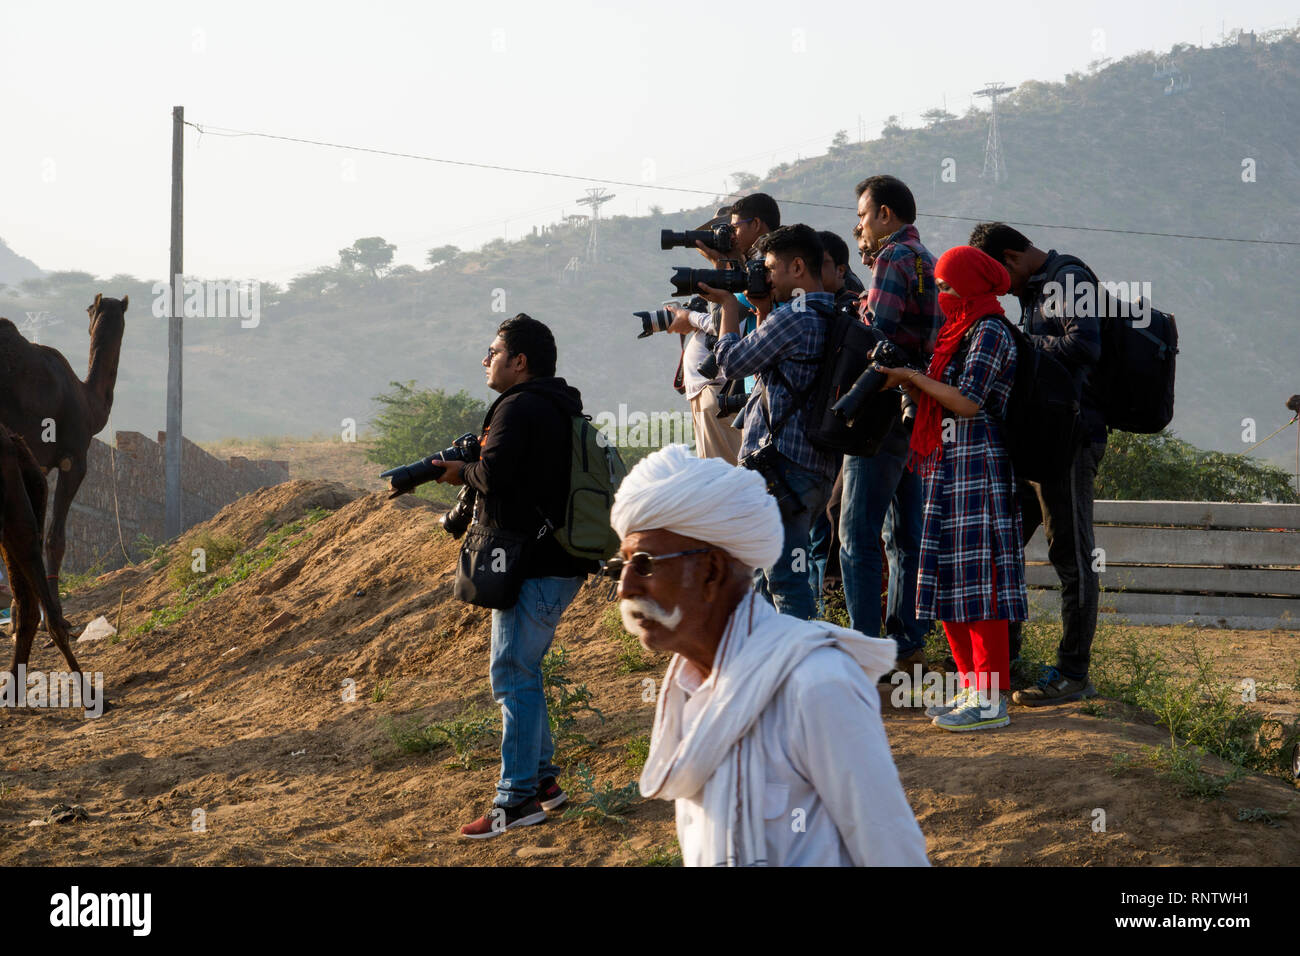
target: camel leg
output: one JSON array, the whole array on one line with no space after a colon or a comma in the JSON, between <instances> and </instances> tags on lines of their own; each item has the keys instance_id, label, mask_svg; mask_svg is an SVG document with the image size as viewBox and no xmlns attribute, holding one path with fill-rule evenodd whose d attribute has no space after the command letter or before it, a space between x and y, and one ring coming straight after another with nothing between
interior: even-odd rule
<instances>
[{"instance_id":1,"label":"camel leg","mask_svg":"<svg viewBox=\"0 0 1300 956\"><path fill-rule=\"evenodd\" d=\"M86 473L86 462L74 460L69 471L59 471L56 487L49 532L45 542L45 565L48 583L54 596L54 606L58 609L58 580L66 545L66 522L71 505Z\"/></svg>"},{"instance_id":2,"label":"camel leg","mask_svg":"<svg viewBox=\"0 0 1300 956\"><path fill-rule=\"evenodd\" d=\"M6 560L7 571L14 597L12 614L13 618L12 626L15 639L14 652L10 671L15 681L19 681L19 666L28 664L39 617L37 604L25 578L15 574L12 561Z\"/></svg>"}]
</instances>

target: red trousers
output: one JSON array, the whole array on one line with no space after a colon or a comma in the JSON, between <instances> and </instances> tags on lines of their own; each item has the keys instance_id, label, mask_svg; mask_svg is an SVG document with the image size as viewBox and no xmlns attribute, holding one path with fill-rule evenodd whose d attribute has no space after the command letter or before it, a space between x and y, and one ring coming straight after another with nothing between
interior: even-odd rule
<instances>
[{"instance_id":1,"label":"red trousers","mask_svg":"<svg viewBox=\"0 0 1300 956\"><path fill-rule=\"evenodd\" d=\"M995 674L997 691L1001 697L1010 693L1010 667L1008 625L1007 620L985 620L973 622L942 622L945 634L962 679L963 686L969 685L969 676L974 673L980 691L989 694Z\"/></svg>"}]
</instances>

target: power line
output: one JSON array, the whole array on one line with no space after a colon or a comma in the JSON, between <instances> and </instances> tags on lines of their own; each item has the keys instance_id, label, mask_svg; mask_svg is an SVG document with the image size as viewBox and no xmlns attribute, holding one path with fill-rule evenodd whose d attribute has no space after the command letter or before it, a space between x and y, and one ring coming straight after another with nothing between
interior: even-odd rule
<instances>
[{"instance_id":1,"label":"power line","mask_svg":"<svg viewBox=\"0 0 1300 956\"><path fill-rule=\"evenodd\" d=\"M262 132L203 126L187 120L186 125L192 126L202 134L232 137L251 137L429 162L445 165L537 176L628 188L647 189L712 196L717 194L716 190L661 185L462 160L450 159L369 147L356 146ZM1152 231L1007 220L999 220L1011 225L1035 228L1080 231L1098 233L1292 247L1300 247L1300 240L1276 240ZM774 197L781 205L796 205L853 212L857 209L848 205ZM919 212L918 217L977 223L991 221L994 217L977 217Z\"/></svg>"}]
</instances>

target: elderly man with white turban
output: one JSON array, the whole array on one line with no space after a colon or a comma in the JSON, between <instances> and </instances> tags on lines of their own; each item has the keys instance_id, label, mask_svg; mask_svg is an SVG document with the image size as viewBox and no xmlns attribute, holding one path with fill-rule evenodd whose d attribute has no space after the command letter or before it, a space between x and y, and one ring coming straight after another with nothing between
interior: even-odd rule
<instances>
[{"instance_id":1,"label":"elderly man with white turban","mask_svg":"<svg viewBox=\"0 0 1300 956\"><path fill-rule=\"evenodd\" d=\"M881 720L876 679L895 662L895 642L781 614L752 589L752 568L772 564L783 544L780 510L758 474L714 459L693 459L684 445L674 445L648 456L626 477L617 494L610 521L621 538L621 554L609 563L609 572L618 574L623 621L647 649L673 653L658 698L649 756L639 784L644 796L675 800L678 837L685 865L927 865L926 844L900 784Z\"/></svg>"}]
</instances>

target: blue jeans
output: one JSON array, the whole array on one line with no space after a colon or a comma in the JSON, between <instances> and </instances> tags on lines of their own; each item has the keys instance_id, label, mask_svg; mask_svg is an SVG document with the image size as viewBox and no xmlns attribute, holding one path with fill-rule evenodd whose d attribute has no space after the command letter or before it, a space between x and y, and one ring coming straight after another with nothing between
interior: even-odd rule
<instances>
[{"instance_id":1,"label":"blue jeans","mask_svg":"<svg viewBox=\"0 0 1300 956\"><path fill-rule=\"evenodd\" d=\"M810 582L816 601L818 615L824 614L823 590L833 536L831 522L823 507L810 530Z\"/></svg>"},{"instance_id":2,"label":"blue jeans","mask_svg":"<svg viewBox=\"0 0 1300 956\"><path fill-rule=\"evenodd\" d=\"M550 646L561 615L574 598L584 579L580 577L525 578L518 600L512 608L492 611L490 674L492 691L502 710L501 777L497 785L496 806L514 806L536 795L540 779L561 773L553 763L554 746L550 732L540 664Z\"/></svg>"},{"instance_id":3,"label":"blue jeans","mask_svg":"<svg viewBox=\"0 0 1300 956\"><path fill-rule=\"evenodd\" d=\"M919 476L905 468L908 451L908 435L898 426L879 453L871 457L846 456L844 462L842 508L840 522L840 557L846 604L853 628L869 636L880 636L880 586L882 567L879 544L883 533L889 565L885 635L897 641L899 658L923 647L928 626L916 620L915 603L922 525L923 487Z\"/></svg>"},{"instance_id":4,"label":"blue jeans","mask_svg":"<svg viewBox=\"0 0 1300 956\"><path fill-rule=\"evenodd\" d=\"M783 542L782 554L771 567L754 570L755 589L770 600L779 612L806 620L815 617L817 604L810 581L810 528L827 504L833 480L822 474L806 470L783 458L780 466L794 498L782 504Z\"/></svg>"}]
</instances>

